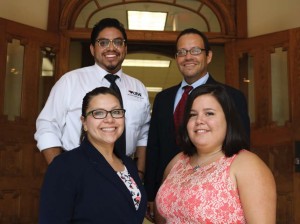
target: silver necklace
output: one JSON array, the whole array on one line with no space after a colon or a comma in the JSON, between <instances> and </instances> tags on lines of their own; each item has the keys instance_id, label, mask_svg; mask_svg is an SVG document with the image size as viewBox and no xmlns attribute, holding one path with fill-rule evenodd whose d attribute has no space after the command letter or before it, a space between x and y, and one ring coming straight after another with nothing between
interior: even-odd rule
<instances>
[{"instance_id":1,"label":"silver necklace","mask_svg":"<svg viewBox=\"0 0 300 224\"><path fill-rule=\"evenodd\" d=\"M200 167L206 163L221 151L223 149L221 149L217 150L216 152L214 152L211 154L205 159L200 163L193 167L194 172L195 171L200 168Z\"/></svg>"}]
</instances>

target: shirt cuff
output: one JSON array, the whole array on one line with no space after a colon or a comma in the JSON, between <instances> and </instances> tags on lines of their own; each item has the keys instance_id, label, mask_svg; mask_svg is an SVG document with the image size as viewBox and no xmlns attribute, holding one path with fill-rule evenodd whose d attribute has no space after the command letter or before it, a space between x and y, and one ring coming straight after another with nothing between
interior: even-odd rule
<instances>
[{"instance_id":1,"label":"shirt cuff","mask_svg":"<svg viewBox=\"0 0 300 224\"><path fill-rule=\"evenodd\" d=\"M48 148L57 147L62 147L61 141L59 139L55 134L51 133L45 133L41 135L40 135L37 140L37 146L40 151L41 151Z\"/></svg>"}]
</instances>

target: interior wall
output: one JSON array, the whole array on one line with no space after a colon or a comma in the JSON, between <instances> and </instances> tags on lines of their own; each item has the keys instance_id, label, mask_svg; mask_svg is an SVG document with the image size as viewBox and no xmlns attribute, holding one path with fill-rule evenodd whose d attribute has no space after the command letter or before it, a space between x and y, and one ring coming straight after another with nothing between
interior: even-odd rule
<instances>
[{"instance_id":1,"label":"interior wall","mask_svg":"<svg viewBox=\"0 0 300 224\"><path fill-rule=\"evenodd\" d=\"M48 11L49 0L28 0L24 1L16 0L1 0L0 7L0 17L13 21L27 25L45 30L47 29Z\"/></svg>"},{"instance_id":2,"label":"interior wall","mask_svg":"<svg viewBox=\"0 0 300 224\"><path fill-rule=\"evenodd\" d=\"M247 0L247 6L248 32L248 36L251 37L275 32L300 27L299 13L300 11L300 1L298 0Z\"/></svg>"},{"instance_id":3,"label":"interior wall","mask_svg":"<svg viewBox=\"0 0 300 224\"><path fill-rule=\"evenodd\" d=\"M248 28L248 36L251 37L283 30L300 27L299 13L300 9L299 0L290 0L286 1L282 0L248 0L247 3L248 12L247 10ZM24 1L16 0L1 0L0 17L17 22L46 30L48 15L48 8L49 0L28 0Z\"/></svg>"}]
</instances>

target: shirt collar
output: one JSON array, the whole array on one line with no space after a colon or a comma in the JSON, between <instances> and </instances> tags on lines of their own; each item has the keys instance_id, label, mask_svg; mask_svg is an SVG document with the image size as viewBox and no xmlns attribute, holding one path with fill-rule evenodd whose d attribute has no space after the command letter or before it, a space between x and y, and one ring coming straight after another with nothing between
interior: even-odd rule
<instances>
[{"instance_id":1,"label":"shirt collar","mask_svg":"<svg viewBox=\"0 0 300 224\"><path fill-rule=\"evenodd\" d=\"M209 77L209 73L207 72L206 74L195 82L191 84L191 85L194 89L195 88L206 83ZM187 85L190 85L190 84L189 84L184 80L183 80L180 87L182 90L182 86L183 87Z\"/></svg>"},{"instance_id":2,"label":"shirt collar","mask_svg":"<svg viewBox=\"0 0 300 224\"><path fill-rule=\"evenodd\" d=\"M99 73L101 76L103 80L105 76L106 75L110 73L108 72L102 68L97 64L95 62L95 66L99 72ZM117 73L114 73L114 75L118 75L120 78L121 81L122 79L123 74L122 76L123 73L121 68Z\"/></svg>"}]
</instances>

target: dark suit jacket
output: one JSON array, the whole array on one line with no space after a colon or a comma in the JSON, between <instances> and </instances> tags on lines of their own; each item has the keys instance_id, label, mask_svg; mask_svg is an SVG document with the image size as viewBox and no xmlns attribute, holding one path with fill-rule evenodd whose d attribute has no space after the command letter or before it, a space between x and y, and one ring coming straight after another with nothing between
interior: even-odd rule
<instances>
[{"instance_id":1,"label":"dark suit jacket","mask_svg":"<svg viewBox=\"0 0 300 224\"><path fill-rule=\"evenodd\" d=\"M176 93L180 87L180 83L179 85L171 87L157 94L156 98L155 98L153 107L148 139L147 150L146 165L145 186L148 198L149 201L153 201L160 185L165 168L173 157L181 151L176 144L175 131L173 115L173 111ZM219 83L210 76L209 77L206 84L219 84L224 85L228 93L234 101L249 139L250 139L250 120L248 114L248 108L246 100L242 92L229 86Z\"/></svg>"},{"instance_id":2,"label":"dark suit jacket","mask_svg":"<svg viewBox=\"0 0 300 224\"><path fill-rule=\"evenodd\" d=\"M136 166L131 158L124 156L121 158L128 171L137 184L142 196L140 205L138 210L136 210L130 192L118 175L100 153L86 140L78 148L64 153L56 157L53 162L49 165L41 191L39 218L39 224L51 224L76 223L80 224L93 223L97 224L101 223L106 224L116 223L121 224L142 224L145 215L147 199L146 194L138 174Z\"/></svg>"}]
</instances>

